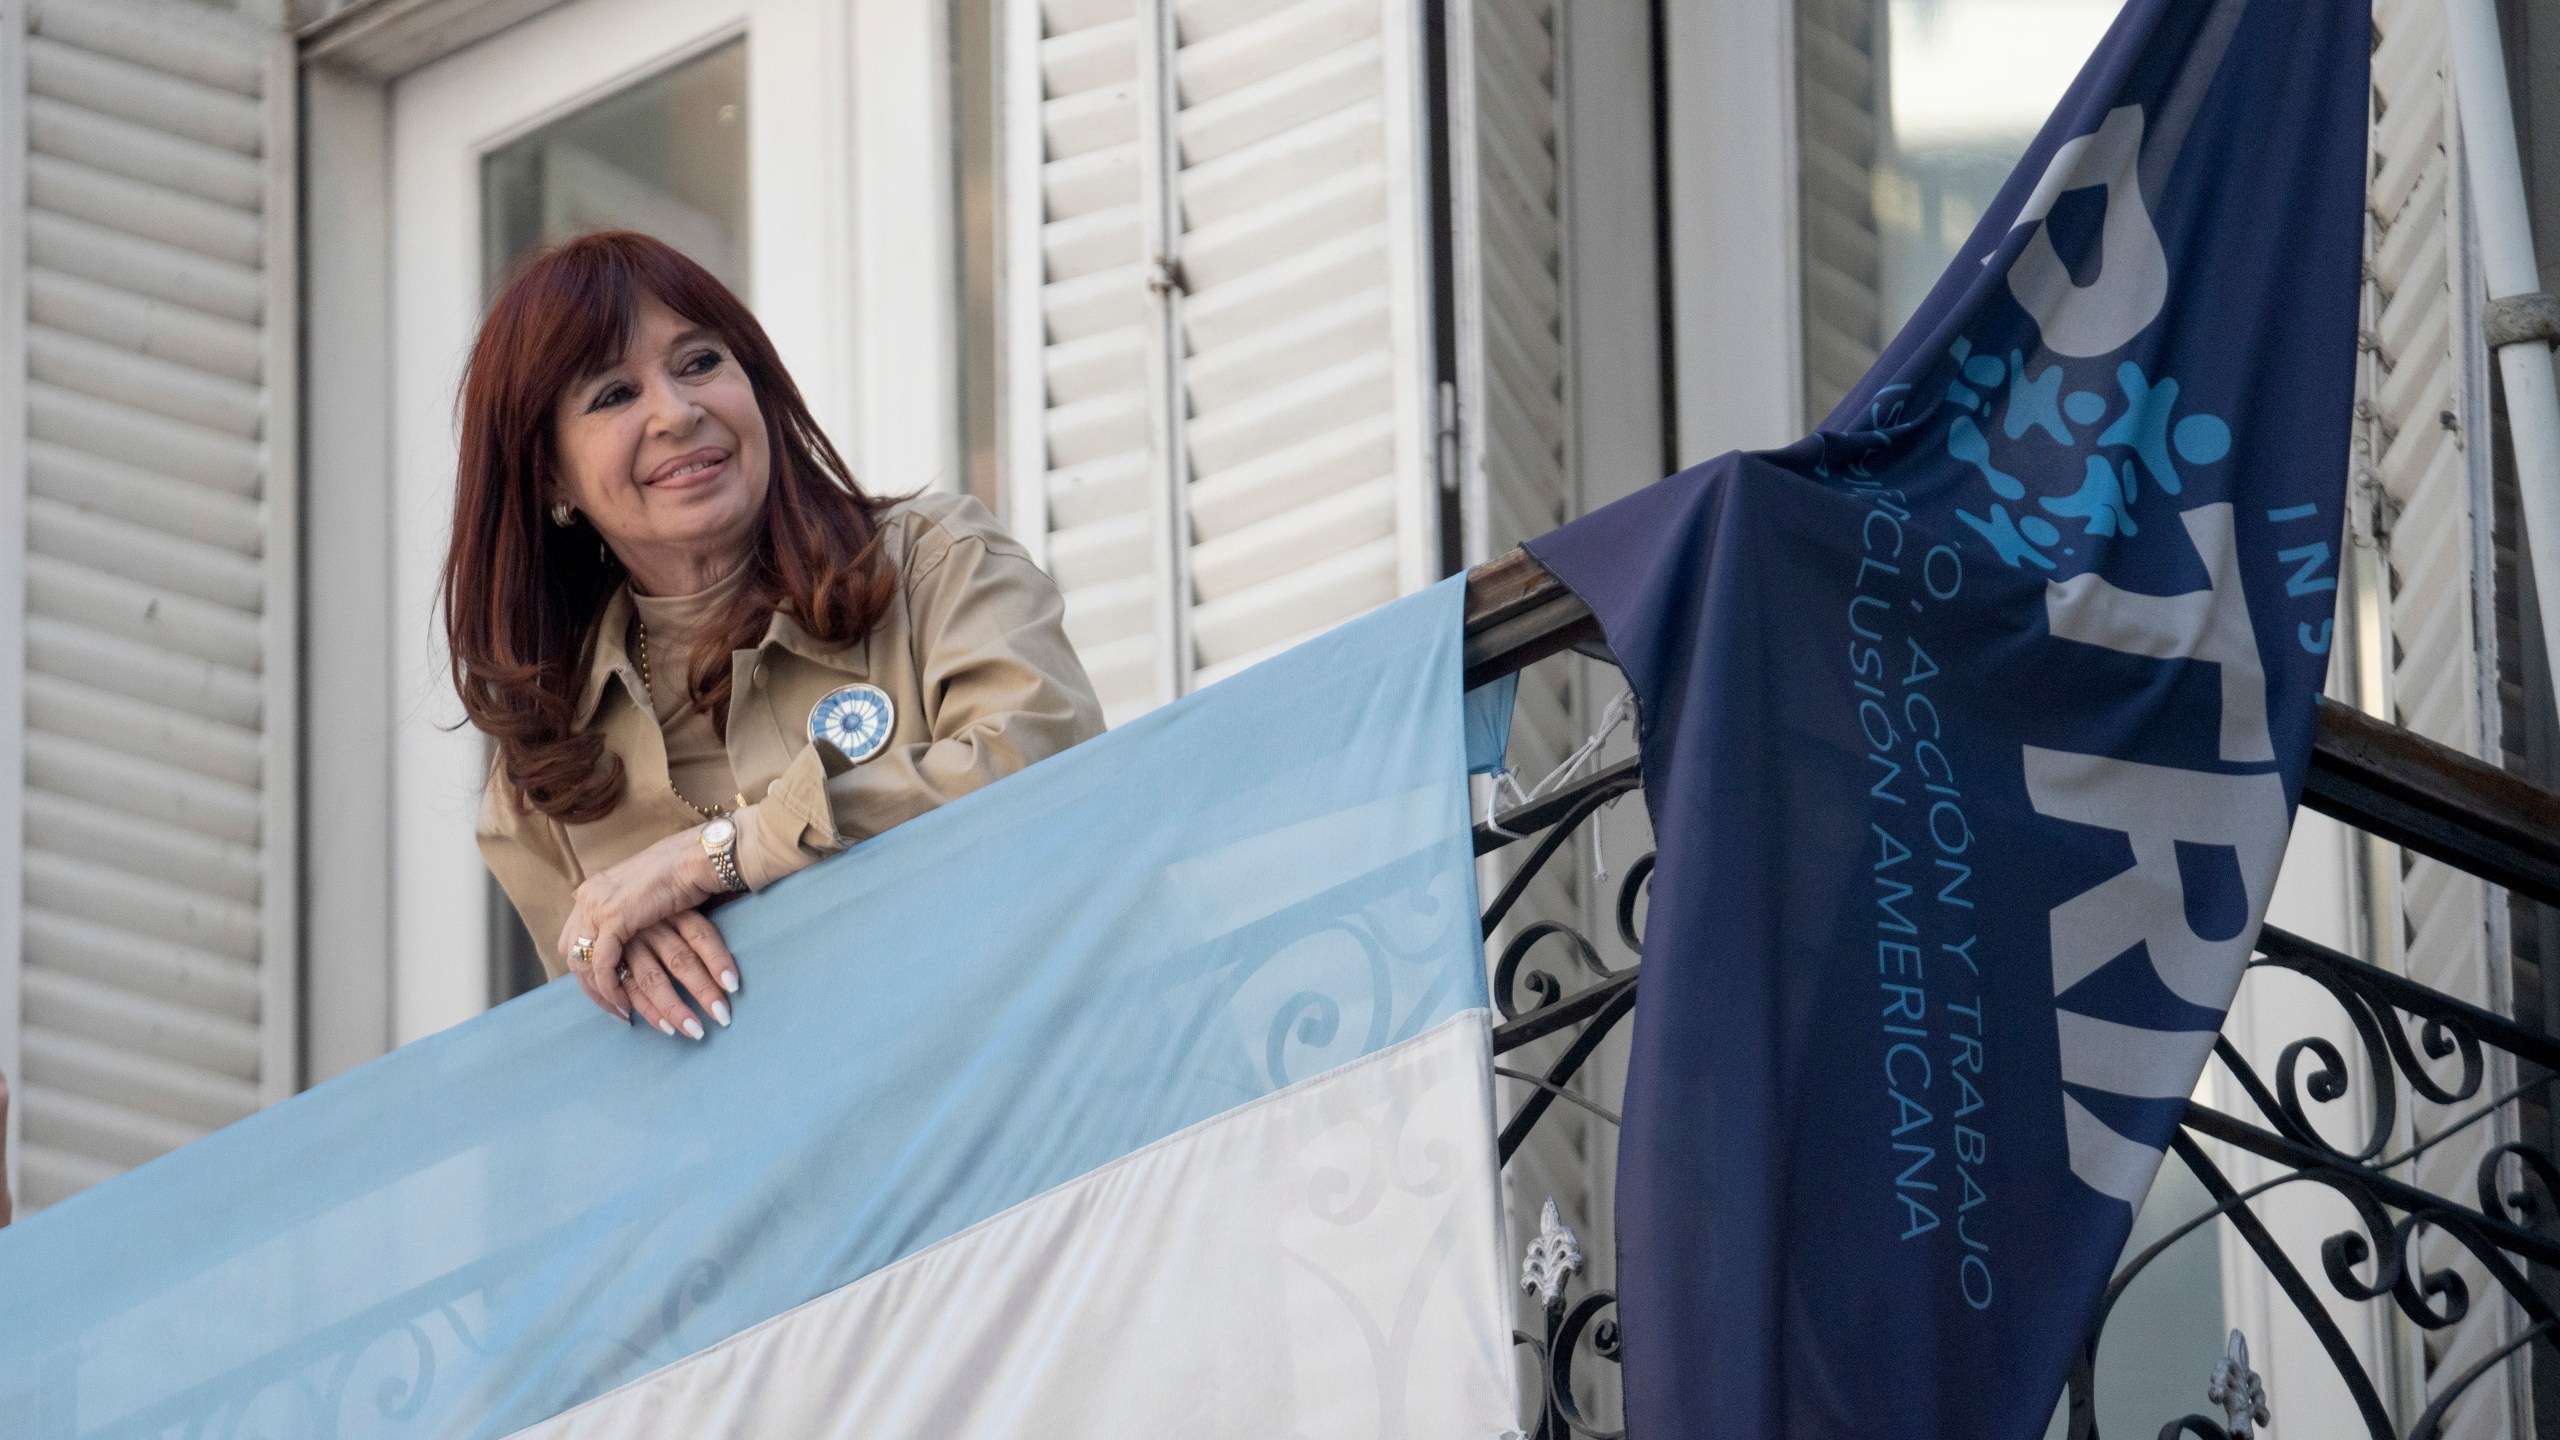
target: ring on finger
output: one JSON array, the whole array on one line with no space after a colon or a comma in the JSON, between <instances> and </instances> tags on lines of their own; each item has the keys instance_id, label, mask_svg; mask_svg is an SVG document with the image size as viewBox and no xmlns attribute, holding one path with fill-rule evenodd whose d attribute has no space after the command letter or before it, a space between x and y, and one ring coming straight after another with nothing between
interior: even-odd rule
<instances>
[{"instance_id":1,"label":"ring on finger","mask_svg":"<svg viewBox=\"0 0 2560 1440\"><path fill-rule=\"evenodd\" d=\"M573 939L574 968L583 970L593 967L596 943L592 937L580 936Z\"/></svg>"}]
</instances>

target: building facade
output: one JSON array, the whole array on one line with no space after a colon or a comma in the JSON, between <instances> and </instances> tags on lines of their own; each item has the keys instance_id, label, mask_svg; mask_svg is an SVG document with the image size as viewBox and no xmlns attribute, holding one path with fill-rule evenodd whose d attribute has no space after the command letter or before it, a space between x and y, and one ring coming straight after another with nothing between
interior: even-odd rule
<instances>
[{"instance_id":1,"label":"building facade","mask_svg":"<svg viewBox=\"0 0 2560 1440\"><path fill-rule=\"evenodd\" d=\"M480 307L510 260L542 242L609 225L662 235L741 289L866 486L970 491L989 503L1060 582L1073 635L1115 724L1721 450L1793 440L1848 390L1948 260L2118 6L2109 0L10 0L0 34L0 664L19 696L0 719L0 1063L18 1097L5 1159L35 1209L518 992L541 973L470 837L486 753L452 698L435 634L433 589L450 515L454 386ZM2366 326L2333 695L2449 745L2549 781L2560 753L2480 319L2480 284L2438 0L2377 0ZM2276 906L2279 923L2498 1010L2560 1021L2539 960L2560 931L2478 881L2305 816ZM2230 1326L2248 1333L2285 1421L2308 1428L2334 1404L2316 1341L2233 1242L2203 1231L2141 1294L2101 1388L2200 1387ZM2560 271L2560 5L2512 0L2503 13L2547 291ZM1614 670L1569 654L1524 675L1512 766L1533 787L1613 718ZM2427 1335L2338 1300L2339 1321L2409 1407L2515 1333L2496 1306ZM1603 1218L1614 1157L1605 1125L1555 1126L1513 1169L1518 1214L1550 1195ZM1646 847L1639 806L1622 806L1574 866L1549 868L1498 944L1545 916L1581 918ZM2526 1433L2549 1378L2518 1361L2456 1413L2467 1434ZM2297 1003L2271 980L2246 991L2228 1034L2266 1064L2301 1031ZM2269 1223L2309 1254L2343 1223L2313 1196L2271 1200ZM2459 1187L2494 1134L2433 1147L2423 1184ZM2202 1206L2168 1171L2136 1242ZM2401 1118L2417 1142L2448 1116Z\"/></svg>"}]
</instances>

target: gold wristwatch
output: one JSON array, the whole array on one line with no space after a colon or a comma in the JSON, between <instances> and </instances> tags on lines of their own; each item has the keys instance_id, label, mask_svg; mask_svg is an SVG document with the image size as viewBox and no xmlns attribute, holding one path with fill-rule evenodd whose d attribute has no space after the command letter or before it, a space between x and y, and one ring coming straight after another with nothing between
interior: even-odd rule
<instances>
[{"instance_id":1,"label":"gold wristwatch","mask_svg":"<svg viewBox=\"0 0 2560 1440\"><path fill-rule=\"evenodd\" d=\"M736 863L737 827L732 819L724 816L710 820L699 832L700 845L711 863L723 893L734 892L747 888Z\"/></svg>"}]
</instances>

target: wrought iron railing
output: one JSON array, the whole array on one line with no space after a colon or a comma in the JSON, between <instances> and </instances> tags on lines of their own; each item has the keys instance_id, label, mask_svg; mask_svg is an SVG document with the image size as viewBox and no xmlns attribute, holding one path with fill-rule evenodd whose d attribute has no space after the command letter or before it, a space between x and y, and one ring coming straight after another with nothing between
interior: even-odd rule
<instances>
[{"instance_id":1,"label":"wrought iron railing","mask_svg":"<svg viewBox=\"0 0 2560 1440\"><path fill-rule=\"evenodd\" d=\"M2542 1277L2560 1265L2560 1173L2546 1135L2485 1145L2465 1195L2438 1194L2411 1181L2414 1161L2459 1136L2519 1135L2518 1110L2560 1071L2560 1042L2536 1029L2272 927L2261 935L2250 971L2286 970L2313 982L2338 1013L2305 1018L2268 1078L2226 1036L2215 1049L2248 1104L2239 1115L2191 1101L2173 1148L2212 1204L2123 1263L2104 1294L2066 1386L2072 1440L2095 1440L2095 1374L2117 1300L2181 1238L2215 1224L2230 1226L2318 1341L2373 1440L2436 1440L2453 1409L2481 1379L2560 1327L2560 1311ZM2325 700L2303 804L2366 832L2546 904L2560 905L2560 797L2442 746ZM1588 936L1561 922L1515 925L1494 958L1497 1067L1525 1093L1500 1135L1506 1164L1543 1120L1569 1109L1615 1125L1614 1098L1575 1084L1603 1042L1633 1014L1638 967L1611 967ZM1539 1327L1516 1335L1531 1375L1536 1440L1622 1435L1590 1417L1613 1413L1619 1343L1613 1294L1577 1284L1585 1259L1571 1217L1549 1202L1523 1254L1523 1285L1538 1299ZM2450 1257L2464 1254L2523 1318L2512 1334L2457 1373L2432 1378L2424 1410L2403 1419L2333 1317L2321 1289L2352 1303L2386 1301L2419 1332L2444 1331L2496 1296L2474 1294ZM1529 557L1515 550L1469 576L1468 682L1478 684L1570 648L1607 658L1590 611ZM1633 759L1505 812L1477 830L1478 852L1527 847L1484 914L1488 938L1594 813L1642 784ZM2240 1440L2269 1422L2270 1402L2235 1329L2222 1359L2188 1397L2159 1396L2161 1440ZM2279 1242L2255 1204L2273 1192L2307 1184L2342 1196L2356 1222L2321 1244L2316 1282ZM1639 950L1641 901L1653 879L1650 855L1623 875L1606 911L1630 953ZM2244 1187L2215 1162L2206 1139L2269 1163L2273 1177ZM1540 1069L1504 1062L1530 1042L1569 1033L1574 1037ZM2352 1139L2322 1130L2319 1106L2362 1103ZM2445 1114L2411 1145L2402 1117L2421 1102ZM2322 1034L2321 1018L2344 1023L2349 1048ZM2187 1414L2196 1398L2221 1415Z\"/></svg>"}]
</instances>

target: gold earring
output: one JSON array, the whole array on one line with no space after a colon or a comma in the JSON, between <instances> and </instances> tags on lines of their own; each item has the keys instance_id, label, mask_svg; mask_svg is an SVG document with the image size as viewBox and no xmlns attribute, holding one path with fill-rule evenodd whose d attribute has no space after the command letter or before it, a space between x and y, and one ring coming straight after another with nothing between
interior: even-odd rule
<instances>
[{"instance_id":1,"label":"gold earring","mask_svg":"<svg viewBox=\"0 0 2560 1440\"><path fill-rule=\"evenodd\" d=\"M569 528L573 523L574 510L567 501L556 501L549 508L550 521L558 528Z\"/></svg>"}]
</instances>

